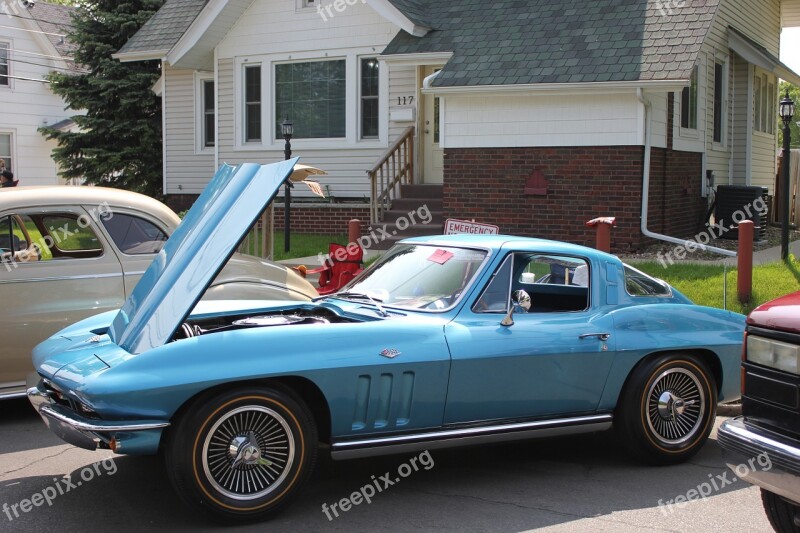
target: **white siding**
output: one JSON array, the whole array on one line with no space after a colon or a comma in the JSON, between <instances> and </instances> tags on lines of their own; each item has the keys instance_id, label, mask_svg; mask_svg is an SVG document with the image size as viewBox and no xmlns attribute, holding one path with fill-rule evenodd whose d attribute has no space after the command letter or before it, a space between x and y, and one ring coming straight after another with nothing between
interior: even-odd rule
<instances>
[{"instance_id":1,"label":"white siding","mask_svg":"<svg viewBox=\"0 0 800 533\"><path fill-rule=\"evenodd\" d=\"M398 30L365 4L357 2L338 12L331 7L331 14L323 12L324 17L314 9L297 10L295 1L257 1L252 4L218 47L219 116L218 121L219 161L231 163L250 161L265 163L283 159L283 139L273 139L272 66L274 62L307 59L348 58L348 133L346 139L322 140L296 139L292 141L293 155L301 156L303 163L320 167L330 174L320 180L335 198L369 198L369 183L366 173L384 152L386 148L409 123L388 122L388 109L392 97L396 103L397 94L415 94L416 72L413 67L401 67L391 75L392 84L398 84L390 90L387 65L382 65L381 103L382 123L380 140L358 140L358 57L380 54ZM259 146L241 145L241 134L241 69L246 59L248 63L259 62L262 66L262 129L263 141ZM188 182L184 178L180 182L185 188L199 192L204 185L204 181ZM295 195L311 196L303 187L297 187Z\"/></svg>"},{"instance_id":2,"label":"white siding","mask_svg":"<svg viewBox=\"0 0 800 533\"><path fill-rule=\"evenodd\" d=\"M57 143L45 139L36 129L42 125L53 124L79 113L72 110L65 110L65 102L49 90L49 84L21 79L12 79L9 86L0 86L0 133L12 133L12 170L21 185L51 185L60 183L56 165L50 154ZM12 77L41 80L56 64L48 60L31 54L53 55L52 49L44 46L33 32L22 30L20 18L6 17L0 29L0 41L10 43L10 73ZM11 29L14 25L20 29Z\"/></svg>"},{"instance_id":3,"label":"white siding","mask_svg":"<svg viewBox=\"0 0 800 533\"><path fill-rule=\"evenodd\" d=\"M196 116L197 104L197 79L194 71L173 68L164 66L164 92L165 134L167 141L165 154L167 174L167 194L198 194L214 173L214 149L199 150L198 129L199 124Z\"/></svg>"},{"instance_id":4,"label":"white siding","mask_svg":"<svg viewBox=\"0 0 800 533\"><path fill-rule=\"evenodd\" d=\"M733 84L731 95L733 105L732 142L729 142L733 159L733 175L730 183L734 185L745 185L748 165L748 138L749 127L752 123L752 99L749 88L752 77L751 72L751 66L740 57L734 54L733 65Z\"/></svg>"},{"instance_id":5,"label":"white siding","mask_svg":"<svg viewBox=\"0 0 800 533\"><path fill-rule=\"evenodd\" d=\"M450 96L446 98L444 135L442 140L443 148L556 146L639 145L643 144L640 126L639 103L634 93L626 94L595 95L583 98L568 95L470 96Z\"/></svg>"}]
</instances>

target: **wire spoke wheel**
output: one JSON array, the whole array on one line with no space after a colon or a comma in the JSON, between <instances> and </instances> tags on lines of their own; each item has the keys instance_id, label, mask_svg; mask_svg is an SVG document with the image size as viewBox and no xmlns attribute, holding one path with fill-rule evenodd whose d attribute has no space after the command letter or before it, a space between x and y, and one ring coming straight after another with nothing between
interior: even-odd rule
<instances>
[{"instance_id":1,"label":"wire spoke wheel","mask_svg":"<svg viewBox=\"0 0 800 533\"><path fill-rule=\"evenodd\" d=\"M654 379L647 394L647 422L650 429L665 445L680 445L694 438L695 434L702 429L705 411L708 407L703 387L695 374L684 368L676 367L664 371Z\"/></svg>"},{"instance_id":2,"label":"wire spoke wheel","mask_svg":"<svg viewBox=\"0 0 800 533\"><path fill-rule=\"evenodd\" d=\"M281 485L288 474L295 458L295 444L290 426L282 416L268 407L257 405L246 405L228 412L211 427L206 436L202 452L202 465L209 483L219 492L230 498L238 500L254 500L265 496Z\"/></svg>"}]
</instances>

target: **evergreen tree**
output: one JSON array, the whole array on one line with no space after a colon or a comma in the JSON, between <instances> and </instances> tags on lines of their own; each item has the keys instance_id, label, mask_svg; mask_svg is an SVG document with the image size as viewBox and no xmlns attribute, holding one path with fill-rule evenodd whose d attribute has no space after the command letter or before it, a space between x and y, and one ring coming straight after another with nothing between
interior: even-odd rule
<instances>
[{"instance_id":1,"label":"evergreen tree","mask_svg":"<svg viewBox=\"0 0 800 533\"><path fill-rule=\"evenodd\" d=\"M159 61L122 63L112 57L161 6L164 0L88 0L80 3L73 17L73 24L67 37L76 47L73 58L82 71L77 73L54 72L49 75L52 91L64 98L70 109L87 113L71 117L80 128L80 132L62 132L46 126L39 130L49 139L56 139L58 146L52 154L62 170L61 177L84 179L86 183L128 189L159 198L162 192L161 100L150 90L161 74Z\"/></svg>"}]
</instances>

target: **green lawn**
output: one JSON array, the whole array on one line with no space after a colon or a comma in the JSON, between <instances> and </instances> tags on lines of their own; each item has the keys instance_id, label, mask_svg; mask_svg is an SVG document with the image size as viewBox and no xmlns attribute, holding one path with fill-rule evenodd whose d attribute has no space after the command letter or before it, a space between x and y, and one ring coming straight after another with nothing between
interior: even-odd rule
<instances>
[{"instance_id":1,"label":"green lawn","mask_svg":"<svg viewBox=\"0 0 800 533\"><path fill-rule=\"evenodd\" d=\"M276 261L301 257L316 256L321 253L324 255L328 253L329 244L333 242L340 244L347 244L347 235L331 235L309 234L292 233L290 241L290 252L284 252L284 236L283 232L275 232L274 239L274 255L273 260ZM245 253L249 253L253 255L260 255L260 243L253 242Z\"/></svg>"},{"instance_id":2,"label":"green lawn","mask_svg":"<svg viewBox=\"0 0 800 533\"><path fill-rule=\"evenodd\" d=\"M674 264L665 268L658 262L633 263L635 268L666 281L684 294L696 304L723 308L723 266L687 264ZM781 262L753 267L753 292L750 304L741 305L737 297L737 271L734 267L727 269L727 309L746 314L756 306L780 296L800 290L800 261L796 260L787 265Z\"/></svg>"}]
</instances>

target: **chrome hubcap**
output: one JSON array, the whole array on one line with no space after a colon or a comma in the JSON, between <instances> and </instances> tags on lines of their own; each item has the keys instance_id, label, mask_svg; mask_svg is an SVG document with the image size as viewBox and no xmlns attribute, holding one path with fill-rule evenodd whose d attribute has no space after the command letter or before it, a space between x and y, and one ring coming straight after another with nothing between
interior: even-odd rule
<instances>
[{"instance_id":1,"label":"chrome hubcap","mask_svg":"<svg viewBox=\"0 0 800 533\"><path fill-rule=\"evenodd\" d=\"M648 392L647 419L650 430L665 444L679 445L691 440L701 428L706 406L704 391L697 377L690 371L680 368L674 368L664 372L655 379Z\"/></svg>"},{"instance_id":2,"label":"chrome hubcap","mask_svg":"<svg viewBox=\"0 0 800 533\"><path fill-rule=\"evenodd\" d=\"M205 438L202 455L203 468L209 482L216 490L230 498L238 500L253 500L267 495L282 483L287 476L294 460L295 452L294 438L290 427L284 418L273 410L263 406L252 405L238 408L227 413L212 426Z\"/></svg>"}]
</instances>

